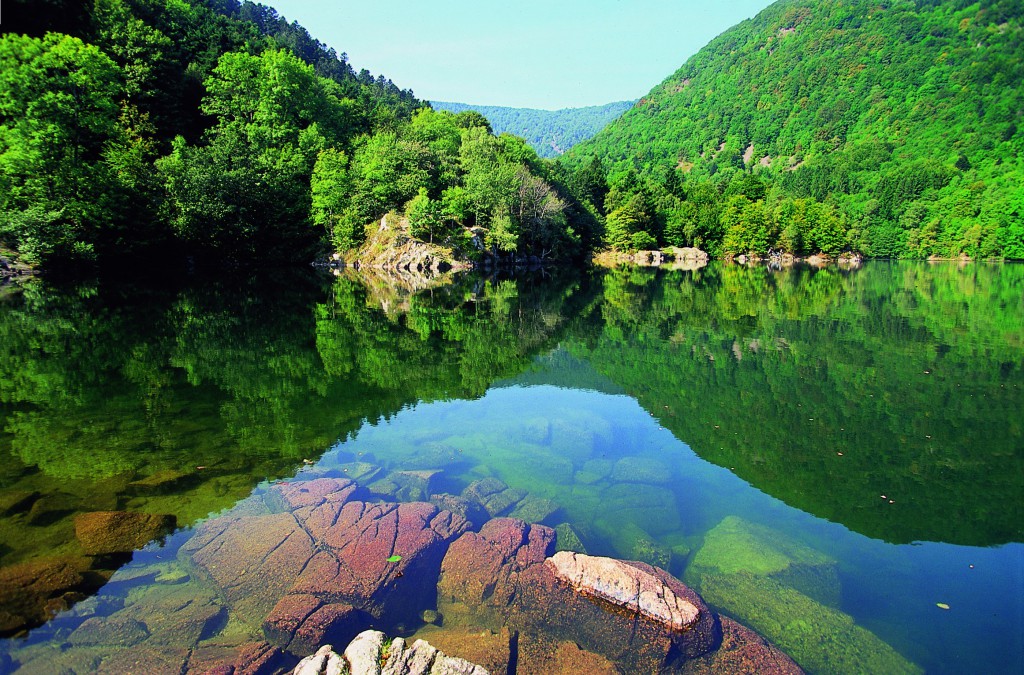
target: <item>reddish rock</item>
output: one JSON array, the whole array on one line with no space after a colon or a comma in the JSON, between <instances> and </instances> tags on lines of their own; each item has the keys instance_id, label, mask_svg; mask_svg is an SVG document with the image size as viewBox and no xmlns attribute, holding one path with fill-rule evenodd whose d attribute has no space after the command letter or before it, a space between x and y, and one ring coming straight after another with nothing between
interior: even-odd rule
<instances>
[{"instance_id":1,"label":"reddish rock","mask_svg":"<svg viewBox=\"0 0 1024 675\"><path fill-rule=\"evenodd\" d=\"M89 555L102 555L116 553L129 553L141 548L151 541L163 536L174 529L176 525L176 518L172 515L156 515L141 513L118 511L98 511L79 514L74 521L76 536L80 542L85 553Z\"/></svg>"},{"instance_id":2,"label":"reddish rock","mask_svg":"<svg viewBox=\"0 0 1024 675\"><path fill-rule=\"evenodd\" d=\"M387 614L390 620L412 619L419 611L432 605L433 587L423 579L436 579L448 543L469 528L465 519L426 503L386 504L326 501L311 511L303 523L321 549L305 568L293 588L294 592L315 595L323 599L350 604L377 617ZM401 557L396 561L388 561L395 556Z\"/></svg>"},{"instance_id":3,"label":"reddish rock","mask_svg":"<svg viewBox=\"0 0 1024 675\"><path fill-rule=\"evenodd\" d=\"M350 641L372 621L371 617L347 604L339 603L325 604L311 614L294 633L294 637L288 648L293 654L306 654L314 652L323 644L345 644Z\"/></svg>"},{"instance_id":4,"label":"reddish rock","mask_svg":"<svg viewBox=\"0 0 1024 675\"><path fill-rule=\"evenodd\" d=\"M531 632L548 641L573 643L632 672L645 672L676 667L684 660L710 651L718 641L716 618L698 595L662 570L641 563L609 561L605 572L618 572L622 586L633 588L635 603L615 602L592 591L582 592L557 574L558 566L545 561L554 541L554 530L509 519L497 519L488 523L479 534L468 533L452 544L444 560L438 587L438 608L445 617L445 625L499 627L503 625L521 632L520 649L527 647ZM662 608L669 610L666 620L647 610L659 602L640 603L641 590L659 597ZM604 580L604 590L615 587L614 581Z\"/></svg>"},{"instance_id":5,"label":"reddish rock","mask_svg":"<svg viewBox=\"0 0 1024 675\"><path fill-rule=\"evenodd\" d=\"M186 562L190 561L200 575L211 581L222 592L235 613L243 619L261 621L273 608L280 598L287 594L304 565L313 555L314 547L312 539L298 524L291 514L285 513L242 518L226 517L209 521L198 528L196 535L182 547L181 554Z\"/></svg>"},{"instance_id":6,"label":"reddish rock","mask_svg":"<svg viewBox=\"0 0 1024 675\"><path fill-rule=\"evenodd\" d=\"M686 663L682 671L688 675L713 675L717 673L727 673L739 675L801 675L804 671L789 657L754 631L726 617L720 617L722 637L721 644L715 651Z\"/></svg>"},{"instance_id":7,"label":"reddish rock","mask_svg":"<svg viewBox=\"0 0 1024 675\"><path fill-rule=\"evenodd\" d=\"M297 660L289 656L278 647L264 643L249 643L240 648L234 666L233 675L271 675L294 666Z\"/></svg>"},{"instance_id":8,"label":"reddish rock","mask_svg":"<svg viewBox=\"0 0 1024 675\"><path fill-rule=\"evenodd\" d=\"M519 520L500 518L487 522L479 533L467 533L453 543L443 559L438 587L438 608L445 617L446 625L473 626L477 625L498 630L505 624L511 602L516 597L518 576L526 566L542 564L553 545L555 534L551 528L538 525L529 525Z\"/></svg>"},{"instance_id":9,"label":"reddish rock","mask_svg":"<svg viewBox=\"0 0 1024 675\"><path fill-rule=\"evenodd\" d=\"M83 574L89 564L84 560L59 558L55 559L39 559L0 569L0 635L8 635L45 621L51 618L50 610L63 608L78 595L71 595L86 584Z\"/></svg>"},{"instance_id":10,"label":"reddish rock","mask_svg":"<svg viewBox=\"0 0 1024 675\"><path fill-rule=\"evenodd\" d=\"M356 484L346 479L321 478L303 483L280 484L271 489L267 503L295 510L290 513L219 518L204 524L182 548L182 554L196 569L198 574L219 588L242 620L262 622L267 639L300 655L315 650L323 640L348 640L372 620L387 615L388 621L413 621L422 609L433 606L436 579L447 544L468 529L467 520L428 503L372 504L352 500Z\"/></svg>"}]
</instances>

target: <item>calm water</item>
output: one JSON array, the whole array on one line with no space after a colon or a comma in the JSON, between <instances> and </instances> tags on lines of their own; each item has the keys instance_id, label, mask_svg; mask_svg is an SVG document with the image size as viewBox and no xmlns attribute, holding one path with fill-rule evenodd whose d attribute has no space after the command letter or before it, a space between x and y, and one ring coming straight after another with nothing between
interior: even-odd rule
<instances>
[{"instance_id":1,"label":"calm water","mask_svg":"<svg viewBox=\"0 0 1024 675\"><path fill-rule=\"evenodd\" d=\"M810 671L835 672L852 659L862 672L1020 673L1024 663L1024 267L871 263L858 270L768 270L717 266L693 272L626 271L494 281L469 278L416 294L350 278L300 278L248 284L203 284L160 290L104 285L53 288L40 284L0 298L0 626L0 669L38 672L82 662L68 635L86 619L162 592L141 569L181 575L174 553L202 518L247 506L274 482L367 469L366 485L395 470L439 470L428 491L457 493L478 478L493 476L530 495L516 514L572 529L588 552L657 563L699 590L712 605L772 638ZM165 542L128 555L84 556L73 525L77 513L114 509L176 515L180 530ZM25 603L23 569L56 560L80 566L83 581L56 602ZM235 616L205 641L248 630Z\"/></svg>"}]
</instances>

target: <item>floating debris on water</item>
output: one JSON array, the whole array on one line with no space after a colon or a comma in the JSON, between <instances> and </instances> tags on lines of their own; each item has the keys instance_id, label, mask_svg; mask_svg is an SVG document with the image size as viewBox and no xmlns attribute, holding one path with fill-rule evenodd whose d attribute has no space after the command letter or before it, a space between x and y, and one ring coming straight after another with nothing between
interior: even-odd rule
<instances>
[{"instance_id":1,"label":"floating debris on water","mask_svg":"<svg viewBox=\"0 0 1024 675\"><path fill-rule=\"evenodd\" d=\"M946 610L951 610L950 605L940 602L935 604L937 605L936 606L941 609Z\"/></svg>"}]
</instances>

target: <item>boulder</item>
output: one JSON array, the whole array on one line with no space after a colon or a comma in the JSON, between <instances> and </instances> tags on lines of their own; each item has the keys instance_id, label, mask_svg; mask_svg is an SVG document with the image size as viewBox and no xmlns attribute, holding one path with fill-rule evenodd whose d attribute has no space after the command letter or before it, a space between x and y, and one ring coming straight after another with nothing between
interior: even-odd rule
<instances>
[{"instance_id":1,"label":"boulder","mask_svg":"<svg viewBox=\"0 0 1024 675\"><path fill-rule=\"evenodd\" d=\"M28 627L42 623L51 617L51 608L61 609L82 597L76 591L85 588L86 580L83 574L88 567L87 560L61 558L51 559L38 559L0 569L0 636L13 634Z\"/></svg>"},{"instance_id":2,"label":"boulder","mask_svg":"<svg viewBox=\"0 0 1024 675\"><path fill-rule=\"evenodd\" d=\"M479 666L459 658L448 656L423 640L417 640L410 647L402 637L395 638L388 644L386 635L378 631L368 630L356 635L340 657L330 645L324 645L314 654L300 661L293 671L293 675L339 675L346 672L356 675L488 675L488 671Z\"/></svg>"},{"instance_id":3,"label":"boulder","mask_svg":"<svg viewBox=\"0 0 1024 675\"><path fill-rule=\"evenodd\" d=\"M0 516L9 516L29 509L34 501L40 497L40 493L36 491L13 491L0 494Z\"/></svg>"},{"instance_id":4,"label":"boulder","mask_svg":"<svg viewBox=\"0 0 1024 675\"><path fill-rule=\"evenodd\" d=\"M84 622L68 637L68 642L75 646L106 646L129 647L137 644L148 638L150 634L146 625L138 620L127 617L111 617L107 618L91 617Z\"/></svg>"},{"instance_id":5,"label":"boulder","mask_svg":"<svg viewBox=\"0 0 1024 675\"><path fill-rule=\"evenodd\" d=\"M503 627L520 632L520 648L533 638L572 643L631 671L657 670L711 651L719 638L714 615L697 594L664 571L642 563L627 563L563 551L548 560L554 541L553 529L510 519L494 519L477 533L467 533L452 544L443 562L438 587L438 608L445 617L445 627L484 627L496 631Z\"/></svg>"},{"instance_id":6,"label":"boulder","mask_svg":"<svg viewBox=\"0 0 1024 675\"><path fill-rule=\"evenodd\" d=\"M462 493L464 497L478 503L493 517L499 517L511 511L526 495L526 491L511 488L497 478L490 477L472 482Z\"/></svg>"},{"instance_id":7,"label":"boulder","mask_svg":"<svg viewBox=\"0 0 1024 675\"><path fill-rule=\"evenodd\" d=\"M120 511L97 511L79 514L74 520L75 532L84 552L89 555L103 555L119 553L129 553L141 548L151 541L161 537L174 529L176 525L176 518L172 515L158 515Z\"/></svg>"},{"instance_id":8,"label":"boulder","mask_svg":"<svg viewBox=\"0 0 1024 675\"><path fill-rule=\"evenodd\" d=\"M728 673L732 675L799 675L804 672L792 659L755 632L724 616L720 620L722 640L718 648L708 654L689 661L684 665L683 672L687 675L713 675L717 673Z\"/></svg>"},{"instance_id":9,"label":"boulder","mask_svg":"<svg viewBox=\"0 0 1024 675\"><path fill-rule=\"evenodd\" d=\"M353 499L357 489L353 480L321 478L310 481L279 484L270 489L267 501L291 512L214 519L200 526L191 540L181 547L181 555L200 577L209 581L223 594L240 620L261 624L268 641L302 655L327 641L338 643L351 639L361 628L382 617L394 622L416 622L421 611L434 606L434 585L429 580L436 580L447 545L470 527L464 518L425 502L371 504Z\"/></svg>"}]
</instances>

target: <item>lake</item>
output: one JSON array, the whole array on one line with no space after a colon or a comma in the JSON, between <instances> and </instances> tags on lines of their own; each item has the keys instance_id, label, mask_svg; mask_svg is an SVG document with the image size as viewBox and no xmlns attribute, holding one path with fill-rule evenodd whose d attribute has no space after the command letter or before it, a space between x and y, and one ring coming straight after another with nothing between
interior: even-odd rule
<instances>
[{"instance_id":1,"label":"lake","mask_svg":"<svg viewBox=\"0 0 1024 675\"><path fill-rule=\"evenodd\" d=\"M854 269L770 269L717 265L689 271L641 268L489 278L467 275L417 290L377 278L299 274L245 281L185 281L160 287L101 282L66 285L35 283L0 295L0 633L0 672L91 672L113 668L126 651L149 647L167 661L150 672L178 672L198 654L260 638L260 619L195 571L196 529L269 512L274 490L324 477L355 479L365 499L412 502L459 494L497 478L508 500L487 505L487 517L509 515L557 528L559 547L651 563L685 581L713 607L771 639L810 672L1012 673L1024 671L1024 265L876 262ZM112 621L131 608L162 612L170 595L208 598L213 611L191 632L172 621ZM154 515L115 542L90 530L97 511ZM419 635L438 626L385 615L377 623L394 634Z\"/></svg>"}]
</instances>

